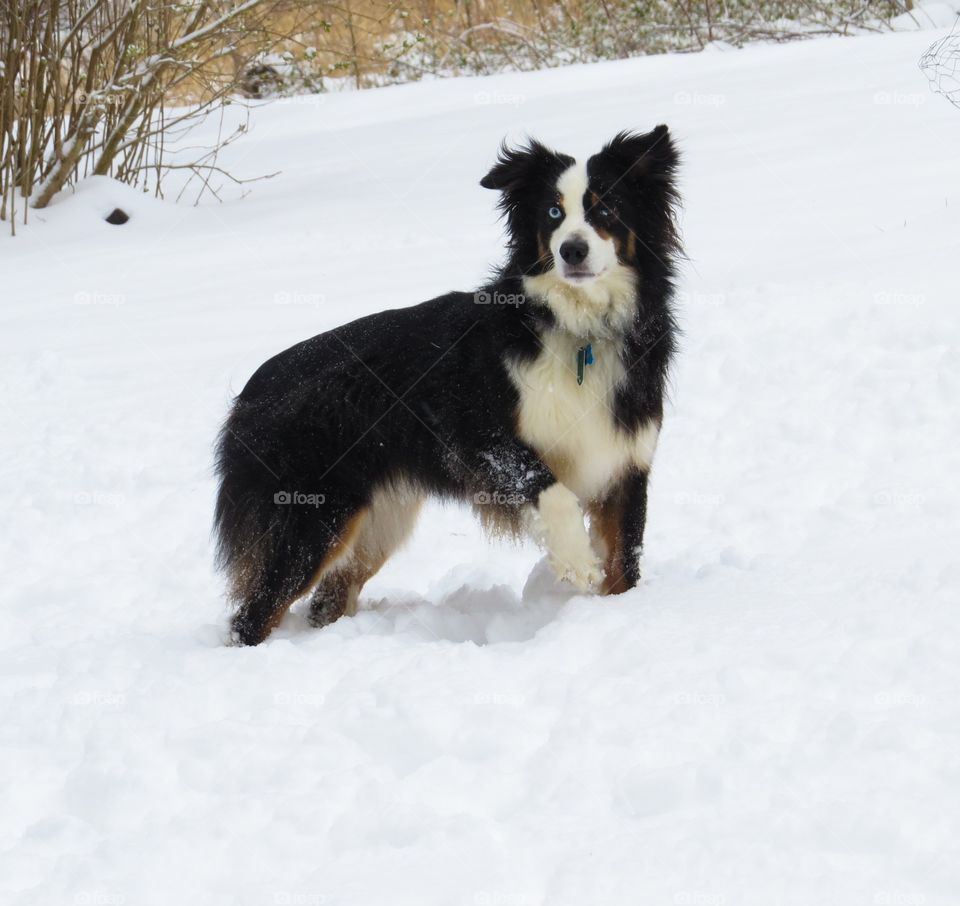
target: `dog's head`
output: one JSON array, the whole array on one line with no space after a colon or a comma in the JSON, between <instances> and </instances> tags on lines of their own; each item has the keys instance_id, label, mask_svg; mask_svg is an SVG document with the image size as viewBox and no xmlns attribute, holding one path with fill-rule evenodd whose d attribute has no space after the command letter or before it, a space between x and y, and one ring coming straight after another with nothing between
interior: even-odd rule
<instances>
[{"instance_id":1,"label":"dog's head","mask_svg":"<svg viewBox=\"0 0 960 906\"><path fill-rule=\"evenodd\" d=\"M673 180L679 157L666 125L645 134L620 133L598 153L583 161L550 150L535 141L514 150L503 145L497 162L480 184L502 192L500 205L507 218L511 255L509 274L523 277L527 288L546 298L562 320L571 321L569 328L589 332L589 321L601 315L627 315L638 285L670 278L679 246L674 225L674 209L678 199Z\"/></svg>"}]
</instances>

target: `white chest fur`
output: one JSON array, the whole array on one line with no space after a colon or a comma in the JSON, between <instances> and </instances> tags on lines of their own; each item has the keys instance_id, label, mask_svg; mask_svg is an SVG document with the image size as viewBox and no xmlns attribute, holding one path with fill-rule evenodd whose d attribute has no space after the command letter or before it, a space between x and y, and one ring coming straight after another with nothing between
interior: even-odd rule
<instances>
[{"instance_id":1,"label":"white chest fur","mask_svg":"<svg viewBox=\"0 0 960 906\"><path fill-rule=\"evenodd\" d=\"M648 422L632 433L614 415L614 393L626 376L614 344L608 341L593 341L594 364L585 367L583 385L577 383L577 348L581 344L566 332L549 331L543 335L543 348L536 360L511 366L511 376L519 392L518 427L520 437L535 449L554 474L584 502L596 499L627 470L633 467L648 470L652 462L658 435L657 423Z\"/></svg>"}]
</instances>

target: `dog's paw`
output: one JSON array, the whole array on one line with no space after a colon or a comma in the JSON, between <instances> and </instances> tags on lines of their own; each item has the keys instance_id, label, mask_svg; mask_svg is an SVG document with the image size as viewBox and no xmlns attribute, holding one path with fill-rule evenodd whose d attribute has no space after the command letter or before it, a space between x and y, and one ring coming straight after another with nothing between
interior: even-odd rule
<instances>
[{"instance_id":1,"label":"dog's paw","mask_svg":"<svg viewBox=\"0 0 960 906\"><path fill-rule=\"evenodd\" d=\"M236 629L232 627L229 627L224 635L223 642L226 647L245 647L245 643L242 640L240 632Z\"/></svg>"},{"instance_id":2,"label":"dog's paw","mask_svg":"<svg viewBox=\"0 0 960 906\"><path fill-rule=\"evenodd\" d=\"M331 624L340 618L344 613L342 605L338 606L337 602L323 602L321 606L314 605L311 609L307 618L308 624L313 628L319 629Z\"/></svg>"},{"instance_id":3,"label":"dog's paw","mask_svg":"<svg viewBox=\"0 0 960 906\"><path fill-rule=\"evenodd\" d=\"M560 580L568 582L582 592L593 592L599 588L604 579L604 573L601 562L591 551L574 561L567 559L561 559L553 555L549 558L551 566Z\"/></svg>"}]
</instances>

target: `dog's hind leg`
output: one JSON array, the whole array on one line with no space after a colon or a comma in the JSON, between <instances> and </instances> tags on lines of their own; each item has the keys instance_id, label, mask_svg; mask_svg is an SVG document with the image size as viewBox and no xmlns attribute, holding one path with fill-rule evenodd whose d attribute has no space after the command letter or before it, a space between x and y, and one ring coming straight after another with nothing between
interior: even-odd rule
<instances>
[{"instance_id":1,"label":"dog's hind leg","mask_svg":"<svg viewBox=\"0 0 960 906\"><path fill-rule=\"evenodd\" d=\"M231 624L236 640L242 645L255 645L263 641L281 620L293 602L309 591L323 575L349 556L368 513L366 508L355 512L343 522L339 531L333 532L326 526L311 532L300 529L295 533L270 540L271 550L258 563L256 549L247 560L246 567L235 571L232 577L232 595L240 604Z\"/></svg>"},{"instance_id":2,"label":"dog's hind leg","mask_svg":"<svg viewBox=\"0 0 960 906\"><path fill-rule=\"evenodd\" d=\"M422 500L418 492L401 485L389 485L374 494L365 520L348 557L341 559L337 566L324 574L312 597L309 620L313 626L320 627L333 622L343 615L352 616L356 615L360 591L366 582L376 574L392 554L409 536L415 524Z\"/></svg>"},{"instance_id":3,"label":"dog's hind leg","mask_svg":"<svg viewBox=\"0 0 960 906\"><path fill-rule=\"evenodd\" d=\"M241 601L231 622L231 628L235 641L242 645L256 645L263 641L280 621L293 601L302 593L301 588L308 584L304 580L300 588L290 583L274 566L268 566L263 575L248 581L242 589L235 593Z\"/></svg>"},{"instance_id":4,"label":"dog's hind leg","mask_svg":"<svg viewBox=\"0 0 960 906\"><path fill-rule=\"evenodd\" d=\"M309 623L318 628L334 622L345 614L352 615L356 612L356 604L361 584L350 565L346 565L322 577L310 600Z\"/></svg>"}]
</instances>

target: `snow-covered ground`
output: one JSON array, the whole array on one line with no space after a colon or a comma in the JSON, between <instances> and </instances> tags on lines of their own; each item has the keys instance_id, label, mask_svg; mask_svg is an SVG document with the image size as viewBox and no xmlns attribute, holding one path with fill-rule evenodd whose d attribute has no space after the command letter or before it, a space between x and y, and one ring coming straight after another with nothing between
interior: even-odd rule
<instances>
[{"instance_id":1,"label":"snow-covered ground","mask_svg":"<svg viewBox=\"0 0 960 906\"><path fill-rule=\"evenodd\" d=\"M916 62L936 31L630 61L479 80L466 79L265 104L254 113L252 134L229 149L224 161L238 176L283 171L242 199L198 208L153 201L101 179L43 211L16 240L0 239L3 625L0 665L0 900L6 904L287 904L545 906L568 904L955 906L960 900L960 414L958 283L960 112L929 91ZM685 336L654 474L643 587L615 599L578 596L553 584L535 548L488 545L465 511L430 509L411 544L367 587L360 615L315 632L296 611L261 648L227 648L221 583L211 570L212 442L232 395L262 360L298 340L358 316L478 283L502 249L493 196L477 186L503 136L531 134L570 153L590 153L620 128L669 123L685 153L683 228L690 256L678 303ZM101 221L118 202L134 214L124 228Z\"/></svg>"}]
</instances>

